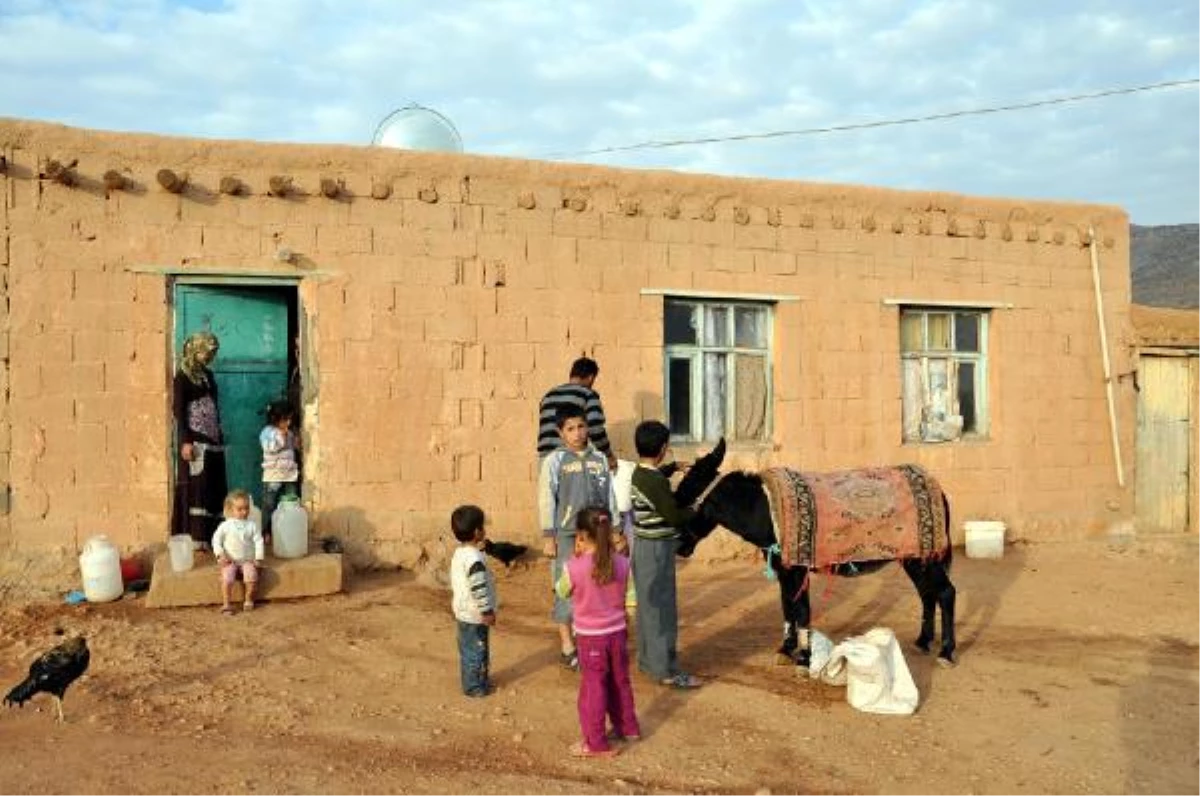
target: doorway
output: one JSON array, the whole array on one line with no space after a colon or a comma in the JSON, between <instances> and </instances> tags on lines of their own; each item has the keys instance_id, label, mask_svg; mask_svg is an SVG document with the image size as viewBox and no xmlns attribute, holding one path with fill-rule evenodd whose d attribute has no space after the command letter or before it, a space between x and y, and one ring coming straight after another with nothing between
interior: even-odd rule
<instances>
[{"instance_id":1,"label":"doorway","mask_svg":"<svg viewBox=\"0 0 1200 796\"><path fill-rule=\"evenodd\" d=\"M185 339L194 332L208 330L217 336L221 348L212 368L216 380L222 430L225 442L228 489L242 488L254 496L256 505L261 506L261 448L257 438L266 421L265 408L270 401L288 398L297 411L296 428L303 424L300 414L299 315L296 285L291 283L245 284L176 282L173 291L174 327L171 362L177 363ZM177 441L172 438L173 451L178 449Z\"/></svg>"},{"instance_id":2,"label":"doorway","mask_svg":"<svg viewBox=\"0 0 1200 796\"><path fill-rule=\"evenodd\" d=\"M1197 530L1196 465L1196 402L1199 360L1195 354L1164 352L1160 354L1142 353L1139 359L1139 386L1138 399L1136 511L1139 529L1148 532L1170 533Z\"/></svg>"}]
</instances>

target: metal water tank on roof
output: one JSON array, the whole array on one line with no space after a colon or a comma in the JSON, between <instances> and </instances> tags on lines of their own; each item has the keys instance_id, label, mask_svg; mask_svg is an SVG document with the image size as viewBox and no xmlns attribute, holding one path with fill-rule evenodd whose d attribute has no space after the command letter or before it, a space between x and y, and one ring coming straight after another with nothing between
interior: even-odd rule
<instances>
[{"instance_id":1,"label":"metal water tank on roof","mask_svg":"<svg viewBox=\"0 0 1200 796\"><path fill-rule=\"evenodd\" d=\"M381 121L376 130L372 140L373 145L395 148L431 151L463 152L462 139L454 125L443 115L429 108L413 104L392 112Z\"/></svg>"}]
</instances>

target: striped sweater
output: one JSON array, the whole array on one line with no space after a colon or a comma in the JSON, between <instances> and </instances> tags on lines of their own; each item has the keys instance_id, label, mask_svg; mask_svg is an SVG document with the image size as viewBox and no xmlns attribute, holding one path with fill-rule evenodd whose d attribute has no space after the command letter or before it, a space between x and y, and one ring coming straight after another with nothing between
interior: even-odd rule
<instances>
[{"instance_id":1,"label":"striped sweater","mask_svg":"<svg viewBox=\"0 0 1200 796\"><path fill-rule=\"evenodd\" d=\"M680 508L677 504L667 475L661 470L643 463L639 463L631 478L631 499L634 518L634 535L643 539L672 539L679 536L678 529L689 521L695 514L691 508Z\"/></svg>"},{"instance_id":2,"label":"striped sweater","mask_svg":"<svg viewBox=\"0 0 1200 796\"><path fill-rule=\"evenodd\" d=\"M544 455L560 447L562 443L555 423L556 413L560 407L571 405L577 406L584 410L589 429L589 437L593 446L608 458L611 451L611 445L606 432L606 420L598 392L582 385L568 382L549 390L542 399L539 408L539 431L537 449L539 455Z\"/></svg>"}]
</instances>

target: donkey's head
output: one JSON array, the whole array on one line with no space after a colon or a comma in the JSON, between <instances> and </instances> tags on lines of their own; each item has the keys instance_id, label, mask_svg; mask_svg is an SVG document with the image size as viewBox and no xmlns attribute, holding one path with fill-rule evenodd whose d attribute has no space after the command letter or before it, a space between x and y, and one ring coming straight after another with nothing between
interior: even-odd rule
<instances>
[{"instance_id":1,"label":"donkey's head","mask_svg":"<svg viewBox=\"0 0 1200 796\"><path fill-rule=\"evenodd\" d=\"M734 471L721 476L719 480L702 499L693 519L687 526L681 537L679 555L690 555L696 545L708 535L719 525L758 547L765 548L774 543L775 536L768 503L761 479L757 474L740 471Z\"/></svg>"}]
</instances>

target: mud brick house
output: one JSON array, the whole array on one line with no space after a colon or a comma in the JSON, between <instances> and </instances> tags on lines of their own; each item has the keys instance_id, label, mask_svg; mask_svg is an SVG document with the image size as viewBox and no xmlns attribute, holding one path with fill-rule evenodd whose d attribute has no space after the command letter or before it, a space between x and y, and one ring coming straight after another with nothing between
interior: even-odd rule
<instances>
[{"instance_id":1,"label":"mud brick house","mask_svg":"<svg viewBox=\"0 0 1200 796\"><path fill-rule=\"evenodd\" d=\"M735 465L826 469L916 461L940 476L958 518L1004 519L1014 538L1048 539L1098 534L1133 517L1135 395L1132 381L1128 218L1115 207L673 173L370 148L225 142L111 133L0 119L0 313L0 483L0 554L8 560L74 555L86 536L102 531L130 549L160 543L168 534L173 468L168 386L179 341L195 328L210 326L223 337L218 376L232 386L222 396L231 444L246 446L231 478L253 487L258 401L266 394L291 390L303 409L304 495L318 535L337 534L358 562L407 563L441 555L448 513L458 502L478 502L493 516L493 534L521 541L535 536L535 403L581 353L599 360L601 393L619 454L632 457L632 429L641 418L669 418L683 459L726 433Z\"/></svg>"}]
</instances>

